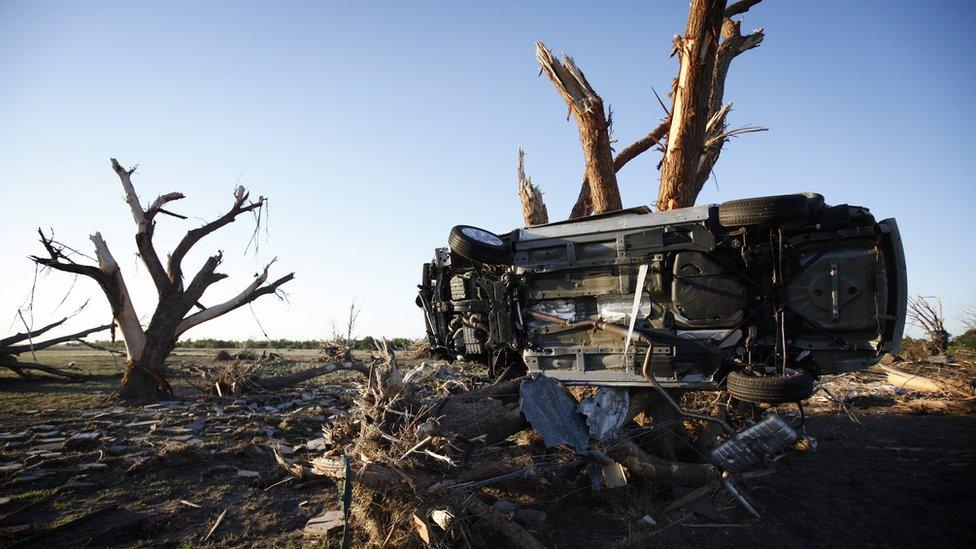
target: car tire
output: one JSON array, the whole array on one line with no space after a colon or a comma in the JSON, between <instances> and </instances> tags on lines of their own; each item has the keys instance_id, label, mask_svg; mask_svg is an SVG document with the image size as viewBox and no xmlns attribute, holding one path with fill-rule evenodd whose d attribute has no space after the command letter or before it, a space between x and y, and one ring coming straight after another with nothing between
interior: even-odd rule
<instances>
[{"instance_id":1,"label":"car tire","mask_svg":"<svg viewBox=\"0 0 976 549\"><path fill-rule=\"evenodd\" d=\"M722 203L719 207L719 223L725 227L737 227L776 223L785 221L798 220L803 221L808 219L825 204L822 195L814 193L804 193L761 197L729 201Z\"/></svg>"},{"instance_id":2,"label":"car tire","mask_svg":"<svg viewBox=\"0 0 976 549\"><path fill-rule=\"evenodd\" d=\"M752 403L764 403L775 404L801 401L810 397L814 391L813 377L807 372L801 371L785 376L775 375L759 376L740 371L731 371L727 377L727 389L732 396L739 400Z\"/></svg>"},{"instance_id":3,"label":"car tire","mask_svg":"<svg viewBox=\"0 0 976 549\"><path fill-rule=\"evenodd\" d=\"M496 234L479 228L465 225L458 225L451 230L449 238L449 244L452 251L466 258L476 262L490 264L505 264L510 262L510 246Z\"/></svg>"}]
</instances>

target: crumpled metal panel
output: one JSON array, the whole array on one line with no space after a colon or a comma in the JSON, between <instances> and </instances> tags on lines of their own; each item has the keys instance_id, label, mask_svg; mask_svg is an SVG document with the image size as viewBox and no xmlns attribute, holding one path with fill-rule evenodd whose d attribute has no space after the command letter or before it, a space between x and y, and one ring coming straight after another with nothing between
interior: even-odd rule
<instances>
[{"instance_id":1,"label":"crumpled metal panel","mask_svg":"<svg viewBox=\"0 0 976 549\"><path fill-rule=\"evenodd\" d=\"M606 387L600 387L593 396L582 400L578 406L578 411L587 417L586 421L590 434L598 441L606 440L615 436L617 431L623 424L626 418L629 405L629 392L628 388Z\"/></svg>"},{"instance_id":2,"label":"crumpled metal panel","mask_svg":"<svg viewBox=\"0 0 976 549\"><path fill-rule=\"evenodd\" d=\"M540 435L548 448L566 444L580 453L586 450L590 436L584 419L577 411L575 402L559 382L543 375L536 375L520 383L521 409L530 424Z\"/></svg>"},{"instance_id":3,"label":"crumpled metal panel","mask_svg":"<svg viewBox=\"0 0 976 549\"><path fill-rule=\"evenodd\" d=\"M771 415L752 426L735 434L732 438L712 450L711 455L711 460L722 469L736 474L751 468L759 464L765 459L783 450L799 438L798 433L780 417L775 415Z\"/></svg>"}]
</instances>

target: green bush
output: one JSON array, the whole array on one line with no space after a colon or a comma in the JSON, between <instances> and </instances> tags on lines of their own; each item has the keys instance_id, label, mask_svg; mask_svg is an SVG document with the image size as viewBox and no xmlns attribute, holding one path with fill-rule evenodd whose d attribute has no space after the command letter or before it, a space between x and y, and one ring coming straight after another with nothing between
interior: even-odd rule
<instances>
[{"instance_id":1,"label":"green bush","mask_svg":"<svg viewBox=\"0 0 976 549\"><path fill-rule=\"evenodd\" d=\"M970 329L958 336L953 340L952 345L972 350L976 350L976 329Z\"/></svg>"}]
</instances>

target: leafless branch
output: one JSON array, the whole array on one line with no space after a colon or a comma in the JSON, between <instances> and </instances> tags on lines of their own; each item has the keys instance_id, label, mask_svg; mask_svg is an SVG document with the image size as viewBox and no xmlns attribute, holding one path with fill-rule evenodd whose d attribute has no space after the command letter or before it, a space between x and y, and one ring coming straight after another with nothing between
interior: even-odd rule
<instances>
[{"instance_id":1,"label":"leafless branch","mask_svg":"<svg viewBox=\"0 0 976 549\"><path fill-rule=\"evenodd\" d=\"M962 311L959 316L959 319L967 330L976 330L976 303L971 303L962 307Z\"/></svg>"},{"instance_id":2,"label":"leafless branch","mask_svg":"<svg viewBox=\"0 0 976 549\"><path fill-rule=\"evenodd\" d=\"M235 220L237 216L243 213L257 209L262 207L266 200L262 195L256 202L248 202L249 194L243 186L238 186L235 190L233 204L229 211L217 219L197 228L190 230L179 243L170 256L168 264L169 279L179 288L182 284L182 263L183 259L193 246L203 238Z\"/></svg>"},{"instance_id":3,"label":"leafless branch","mask_svg":"<svg viewBox=\"0 0 976 549\"><path fill-rule=\"evenodd\" d=\"M197 325L227 313L251 302L263 295L275 293L280 286L294 278L294 273L290 273L268 284L264 284L268 276L268 270L274 261L273 259L259 275L255 277L254 281L236 296L222 303L207 308L190 315L183 319L178 325L175 332L177 336ZM189 302L188 310L192 307L196 300ZM220 256L215 256L210 259L213 260Z\"/></svg>"},{"instance_id":4,"label":"leafless branch","mask_svg":"<svg viewBox=\"0 0 976 549\"><path fill-rule=\"evenodd\" d=\"M724 16L728 18L737 15L747 12L752 7L761 2L763 0L739 0L726 8Z\"/></svg>"},{"instance_id":5,"label":"leafless branch","mask_svg":"<svg viewBox=\"0 0 976 549\"><path fill-rule=\"evenodd\" d=\"M0 341L0 354L7 354L14 355L29 351L41 350L62 343L70 341L75 341L94 333L107 330L113 326L113 324L108 324L91 328L70 334L47 340L34 343L30 345L10 345L5 343L6 340ZM41 333L43 330L32 332L35 334Z\"/></svg>"}]
</instances>

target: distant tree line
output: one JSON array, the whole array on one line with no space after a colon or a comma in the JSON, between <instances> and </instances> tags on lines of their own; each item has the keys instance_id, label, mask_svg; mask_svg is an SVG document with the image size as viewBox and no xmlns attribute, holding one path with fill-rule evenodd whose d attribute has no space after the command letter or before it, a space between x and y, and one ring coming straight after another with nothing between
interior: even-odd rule
<instances>
[{"instance_id":1,"label":"distant tree line","mask_svg":"<svg viewBox=\"0 0 976 549\"><path fill-rule=\"evenodd\" d=\"M321 349L334 345L343 345L343 341L315 340L294 340L286 339L264 340L230 340L205 338L203 339L190 339L177 342L176 348L205 349L236 349L240 348L259 349ZM370 336L354 339L351 346L355 350L368 350L375 349L375 339ZM412 345L414 340L409 338L397 337L387 339L388 345L395 349L403 349ZM111 348L123 348L123 341L94 341L95 345Z\"/></svg>"}]
</instances>

